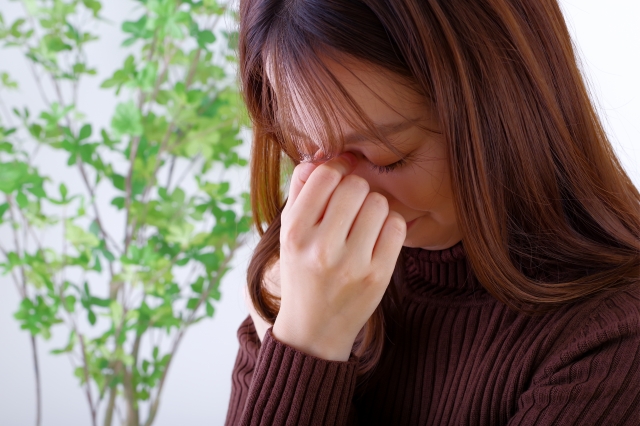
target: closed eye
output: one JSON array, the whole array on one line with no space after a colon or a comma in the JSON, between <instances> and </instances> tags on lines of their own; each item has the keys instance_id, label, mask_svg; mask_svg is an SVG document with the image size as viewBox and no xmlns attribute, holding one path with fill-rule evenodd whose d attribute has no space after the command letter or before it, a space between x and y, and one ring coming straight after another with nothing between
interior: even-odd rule
<instances>
[{"instance_id":1,"label":"closed eye","mask_svg":"<svg viewBox=\"0 0 640 426\"><path fill-rule=\"evenodd\" d=\"M370 168L380 174L384 173L388 173L398 169L404 166L409 162L412 157L412 153L409 153L399 160L391 164L383 166L379 166L369 161Z\"/></svg>"}]
</instances>

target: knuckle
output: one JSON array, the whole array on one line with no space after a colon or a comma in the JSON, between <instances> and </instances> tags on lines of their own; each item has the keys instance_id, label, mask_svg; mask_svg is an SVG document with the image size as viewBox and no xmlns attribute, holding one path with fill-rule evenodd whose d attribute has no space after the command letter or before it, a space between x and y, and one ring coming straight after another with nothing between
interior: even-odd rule
<instances>
[{"instance_id":1,"label":"knuckle","mask_svg":"<svg viewBox=\"0 0 640 426\"><path fill-rule=\"evenodd\" d=\"M327 268L333 267L333 254L329 248L323 245L317 244L312 247L311 254L312 263L320 270L326 271Z\"/></svg>"},{"instance_id":2,"label":"knuckle","mask_svg":"<svg viewBox=\"0 0 640 426\"><path fill-rule=\"evenodd\" d=\"M369 207L374 209L377 211L383 212L385 215L388 214L389 208L387 199L382 194L374 192L370 192L367 196L365 201Z\"/></svg>"},{"instance_id":3,"label":"knuckle","mask_svg":"<svg viewBox=\"0 0 640 426\"><path fill-rule=\"evenodd\" d=\"M397 215L389 215L388 219L387 220L387 225L392 232L395 232L403 236L406 232L406 224L402 218Z\"/></svg>"},{"instance_id":4,"label":"knuckle","mask_svg":"<svg viewBox=\"0 0 640 426\"><path fill-rule=\"evenodd\" d=\"M377 284L380 280L380 274L375 270L377 269L373 269L367 276L363 278L362 282L365 287L366 287Z\"/></svg>"},{"instance_id":5,"label":"knuckle","mask_svg":"<svg viewBox=\"0 0 640 426\"><path fill-rule=\"evenodd\" d=\"M325 164L319 166L316 172L317 177L322 181L331 185L337 186L342 179L342 173L337 169L333 167L329 166Z\"/></svg>"},{"instance_id":6,"label":"knuckle","mask_svg":"<svg viewBox=\"0 0 640 426\"><path fill-rule=\"evenodd\" d=\"M342 273L342 277L346 283L357 283L362 281L362 278L360 274L352 268L346 268L344 272Z\"/></svg>"},{"instance_id":7,"label":"knuckle","mask_svg":"<svg viewBox=\"0 0 640 426\"><path fill-rule=\"evenodd\" d=\"M281 245L288 248L299 249L302 247L304 239L303 233L295 227L291 226L282 226L280 232L280 241Z\"/></svg>"},{"instance_id":8,"label":"knuckle","mask_svg":"<svg viewBox=\"0 0 640 426\"><path fill-rule=\"evenodd\" d=\"M370 191L370 186L366 179L356 175L347 175L343 180L345 184L346 184L358 191L358 192L367 193Z\"/></svg>"}]
</instances>

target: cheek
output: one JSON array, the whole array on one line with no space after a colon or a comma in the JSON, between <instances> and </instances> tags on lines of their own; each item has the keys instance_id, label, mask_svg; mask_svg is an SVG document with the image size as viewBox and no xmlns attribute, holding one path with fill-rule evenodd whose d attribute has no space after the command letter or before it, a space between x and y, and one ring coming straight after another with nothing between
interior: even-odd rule
<instances>
[{"instance_id":1,"label":"cheek","mask_svg":"<svg viewBox=\"0 0 640 426\"><path fill-rule=\"evenodd\" d=\"M422 168L416 167L411 171L407 173L399 173L388 179L388 192L400 203L412 209L421 211L428 210L436 210L445 206L452 202L452 197L450 181L448 171L446 167L437 167L427 168L423 165Z\"/></svg>"}]
</instances>

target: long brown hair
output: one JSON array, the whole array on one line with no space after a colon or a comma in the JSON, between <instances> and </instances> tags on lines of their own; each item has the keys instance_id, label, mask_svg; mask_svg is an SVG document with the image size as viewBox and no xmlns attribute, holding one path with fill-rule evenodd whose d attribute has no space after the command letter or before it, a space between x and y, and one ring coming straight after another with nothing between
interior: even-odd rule
<instances>
[{"instance_id":1,"label":"long brown hair","mask_svg":"<svg viewBox=\"0 0 640 426\"><path fill-rule=\"evenodd\" d=\"M253 124L251 167L251 197L254 224L261 237L248 268L247 276L251 299L258 313L271 324L276 320L280 301L264 288L264 273L279 257L280 213L284 205L283 186L292 166L309 156L292 127L296 123L331 156L340 151L340 129L336 130L336 115L346 118L388 145L320 59L353 57L400 78L431 102L439 119L448 150L455 207L468 260L477 279L496 299L526 314L540 314L608 289L637 284L640 273L640 194L617 159L585 87L569 32L556 0L241 0L239 46L241 90ZM355 341L354 352L360 356L360 375L371 371L382 354L386 314L395 306L393 290L401 272L401 255L387 295ZM304 117L299 102L305 102Z\"/></svg>"}]
</instances>

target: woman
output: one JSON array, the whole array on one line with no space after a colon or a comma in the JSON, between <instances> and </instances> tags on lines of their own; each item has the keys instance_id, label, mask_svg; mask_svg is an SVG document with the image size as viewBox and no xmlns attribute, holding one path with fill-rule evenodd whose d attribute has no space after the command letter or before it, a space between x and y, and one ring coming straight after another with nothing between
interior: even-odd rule
<instances>
[{"instance_id":1,"label":"woman","mask_svg":"<svg viewBox=\"0 0 640 426\"><path fill-rule=\"evenodd\" d=\"M555 0L339 0L241 0L239 45L242 92L254 125L251 172L253 219L261 238L247 271L250 314L238 330L239 345L226 424L349 425L640 425L640 196L615 155L587 93L563 16ZM287 201L283 202L281 186L293 165Z\"/></svg>"}]
</instances>

